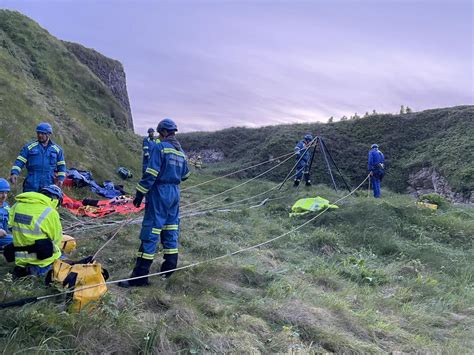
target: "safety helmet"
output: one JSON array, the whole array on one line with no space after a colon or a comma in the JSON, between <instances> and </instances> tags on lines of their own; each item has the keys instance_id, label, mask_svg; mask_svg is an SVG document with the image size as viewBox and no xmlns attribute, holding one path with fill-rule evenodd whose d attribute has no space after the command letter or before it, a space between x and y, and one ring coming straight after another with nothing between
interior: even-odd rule
<instances>
[{"instance_id":1,"label":"safety helmet","mask_svg":"<svg viewBox=\"0 0 474 355\"><path fill-rule=\"evenodd\" d=\"M51 124L46 122L43 122L39 124L36 129L36 132L40 133L51 134L53 133L53 130Z\"/></svg>"},{"instance_id":2,"label":"safety helmet","mask_svg":"<svg viewBox=\"0 0 474 355\"><path fill-rule=\"evenodd\" d=\"M0 192L9 192L10 190L10 186L7 180L3 178L0 178Z\"/></svg>"},{"instance_id":3,"label":"safety helmet","mask_svg":"<svg viewBox=\"0 0 474 355\"><path fill-rule=\"evenodd\" d=\"M380 147L376 144L372 144L371 148L378 148Z\"/></svg>"},{"instance_id":4,"label":"safety helmet","mask_svg":"<svg viewBox=\"0 0 474 355\"><path fill-rule=\"evenodd\" d=\"M304 140L308 142L309 142L313 140L313 136L311 134L307 134L304 136Z\"/></svg>"},{"instance_id":5,"label":"safety helmet","mask_svg":"<svg viewBox=\"0 0 474 355\"><path fill-rule=\"evenodd\" d=\"M60 187L57 186L53 184L52 185L46 186L41 189L40 192L41 193L52 198L55 197L59 200L59 205L63 204L62 203L63 197L63 193Z\"/></svg>"},{"instance_id":6,"label":"safety helmet","mask_svg":"<svg viewBox=\"0 0 474 355\"><path fill-rule=\"evenodd\" d=\"M156 131L152 128L149 128L147 131L147 133L153 133Z\"/></svg>"},{"instance_id":7,"label":"safety helmet","mask_svg":"<svg viewBox=\"0 0 474 355\"><path fill-rule=\"evenodd\" d=\"M166 118L162 120L158 123L157 130L159 132L161 132L163 129L168 131L169 132L177 131L178 129L176 124L173 120L169 118Z\"/></svg>"}]
</instances>

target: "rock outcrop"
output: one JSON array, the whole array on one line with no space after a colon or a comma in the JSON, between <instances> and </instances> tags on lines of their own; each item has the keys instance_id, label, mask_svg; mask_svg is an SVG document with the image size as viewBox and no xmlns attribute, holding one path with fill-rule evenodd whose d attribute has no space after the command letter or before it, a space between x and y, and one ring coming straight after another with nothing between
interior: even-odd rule
<instances>
[{"instance_id":1,"label":"rock outcrop","mask_svg":"<svg viewBox=\"0 0 474 355\"><path fill-rule=\"evenodd\" d=\"M81 63L85 65L109 88L113 95L118 101L120 105L128 114L126 118L126 122L115 122L118 126L127 128L133 132L133 122L128 94L126 84L126 77L124 69L120 62L107 57L94 50L75 43L63 41L65 45L75 56Z\"/></svg>"},{"instance_id":2,"label":"rock outcrop","mask_svg":"<svg viewBox=\"0 0 474 355\"><path fill-rule=\"evenodd\" d=\"M446 178L441 175L437 170L431 167L425 167L418 171L409 174L408 183L409 184L408 191L411 194L417 197L424 194L436 193L444 197L453 202L474 204L474 191L472 191L467 195L455 192L451 188Z\"/></svg>"}]
</instances>

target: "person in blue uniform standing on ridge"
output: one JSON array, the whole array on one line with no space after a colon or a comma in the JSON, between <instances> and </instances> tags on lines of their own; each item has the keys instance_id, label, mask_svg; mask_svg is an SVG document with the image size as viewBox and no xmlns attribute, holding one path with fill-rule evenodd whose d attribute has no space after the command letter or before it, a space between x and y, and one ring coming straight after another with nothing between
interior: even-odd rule
<instances>
[{"instance_id":1,"label":"person in blue uniform standing on ridge","mask_svg":"<svg viewBox=\"0 0 474 355\"><path fill-rule=\"evenodd\" d=\"M18 175L25 166L27 170L27 176L24 182L23 188L23 192L38 192L44 187L54 184L55 176L57 172L57 185L61 188L66 175L66 165L63 150L60 146L54 143L50 138L53 132L51 124L44 122L38 125L36 129L37 135L37 140L26 144L22 149L15 162L11 170L10 180L13 184L17 184Z\"/></svg>"},{"instance_id":2,"label":"person in blue uniform standing on ridge","mask_svg":"<svg viewBox=\"0 0 474 355\"><path fill-rule=\"evenodd\" d=\"M373 192L375 198L381 198L381 190L380 185L382 180L385 173L384 168L384 157L383 153L379 149L378 144L372 144L371 149L368 154L368 169L370 176Z\"/></svg>"},{"instance_id":3,"label":"person in blue uniform standing on ridge","mask_svg":"<svg viewBox=\"0 0 474 355\"><path fill-rule=\"evenodd\" d=\"M306 186L311 186L311 183L309 170L310 156L309 147L314 137L310 134L305 134L304 139L297 143L295 150L297 162L296 173L294 183L294 187L298 187L301 181L302 177L304 178Z\"/></svg>"},{"instance_id":4,"label":"person in blue uniform standing on ridge","mask_svg":"<svg viewBox=\"0 0 474 355\"><path fill-rule=\"evenodd\" d=\"M173 120L166 118L159 122L157 129L159 133L160 142L156 143L151 151L149 164L136 188L136 195L133 203L136 207L140 206L144 197L146 197L145 208L145 213L140 234L141 244L139 248L135 266L130 277L136 277L148 275L156 253L159 241L161 241L164 261L161 266L160 271L165 272L164 279L170 277L173 271L166 272L177 268L178 258L179 211L180 194L179 184L190 176L185 154L175 135L178 129L176 124ZM147 276L138 279L120 282L120 287L144 286L149 284Z\"/></svg>"},{"instance_id":5,"label":"person in blue uniform standing on ridge","mask_svg":"<svg viewBox=\"0 0 474 355\"><path fill-rule=\"evenodd\" d=\"M9 230L8 224L9 220L9 215L10 207L6 200L8 196L8 192L10 191L10 186L7 180L3 178L0 178L0 251L7 245L13 242L13 238Z\"/></svg>"},{"instance_id":6,"label":"person in blue uniform standing on ridge","mask_svg":"<svg viewBox=\"0 0 474 355\"><path fill-rule=\"evenodd\" d=\"M142 170L142 174L144 174L148 165L149 160L150 156L150 153L155 143L159 142L158 138L155 139L154 134L155 130L153 128L149 128L147 132L148 136L143 139L143 157Z\"/></svg>"}]
</instances>

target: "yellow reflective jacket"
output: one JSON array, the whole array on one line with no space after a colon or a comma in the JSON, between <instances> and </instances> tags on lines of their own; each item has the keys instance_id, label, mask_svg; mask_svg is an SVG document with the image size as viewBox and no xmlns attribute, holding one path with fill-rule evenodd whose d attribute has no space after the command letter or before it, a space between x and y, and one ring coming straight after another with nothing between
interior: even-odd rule
<instances>
[{"instance_id":1,"label":"yellow reflective jacket","mask_svg":"<svg viewBox=\"0 0 474 355\"><path fill-rule=\"evenodd\" d=\"M10 214L9 225L12 230L13 240L14 247L34 246L36 240L48 238L52 240L53 244L53 256L42 260L37 259L36 253L30 253L23 251L19 252L15 252L15 264L21 267L25 267L29 265L36 265L42 267L48 266L61 256L62 229L59 214L56 209L58 204L58 200L54 200L40 193L34 192L25 192L15 197L16 202L10 210Z\"/></svg>"}]
</instances>

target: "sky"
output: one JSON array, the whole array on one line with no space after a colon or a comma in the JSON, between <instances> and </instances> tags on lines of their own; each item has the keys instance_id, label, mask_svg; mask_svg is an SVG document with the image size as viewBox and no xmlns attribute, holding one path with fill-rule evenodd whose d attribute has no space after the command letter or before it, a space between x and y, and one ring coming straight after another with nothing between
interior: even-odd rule
<instances>
[{"instance_id":1,"label":"sky","mask_svg":"<svg viewBox=\"0 0 474 355\"><path fill-rule=\"evenodd\" d=\"M238 126L256 127L266 125L320 121L326 122L332 115L336 121L342 116L361 115L368 111L397 113L403 104L417 111L426 109L474 103L473 68L473 0L438 0L320 0L310 1L288 0L233 0L172 0L163 1L127 0L35 0L0 0L0 7L17 10L33 19L58 38L79 43L120 61L124 65L136 133L143 134L165 116L173 118L181 131L214 130Z\"/></svg>"}]
</instances>

